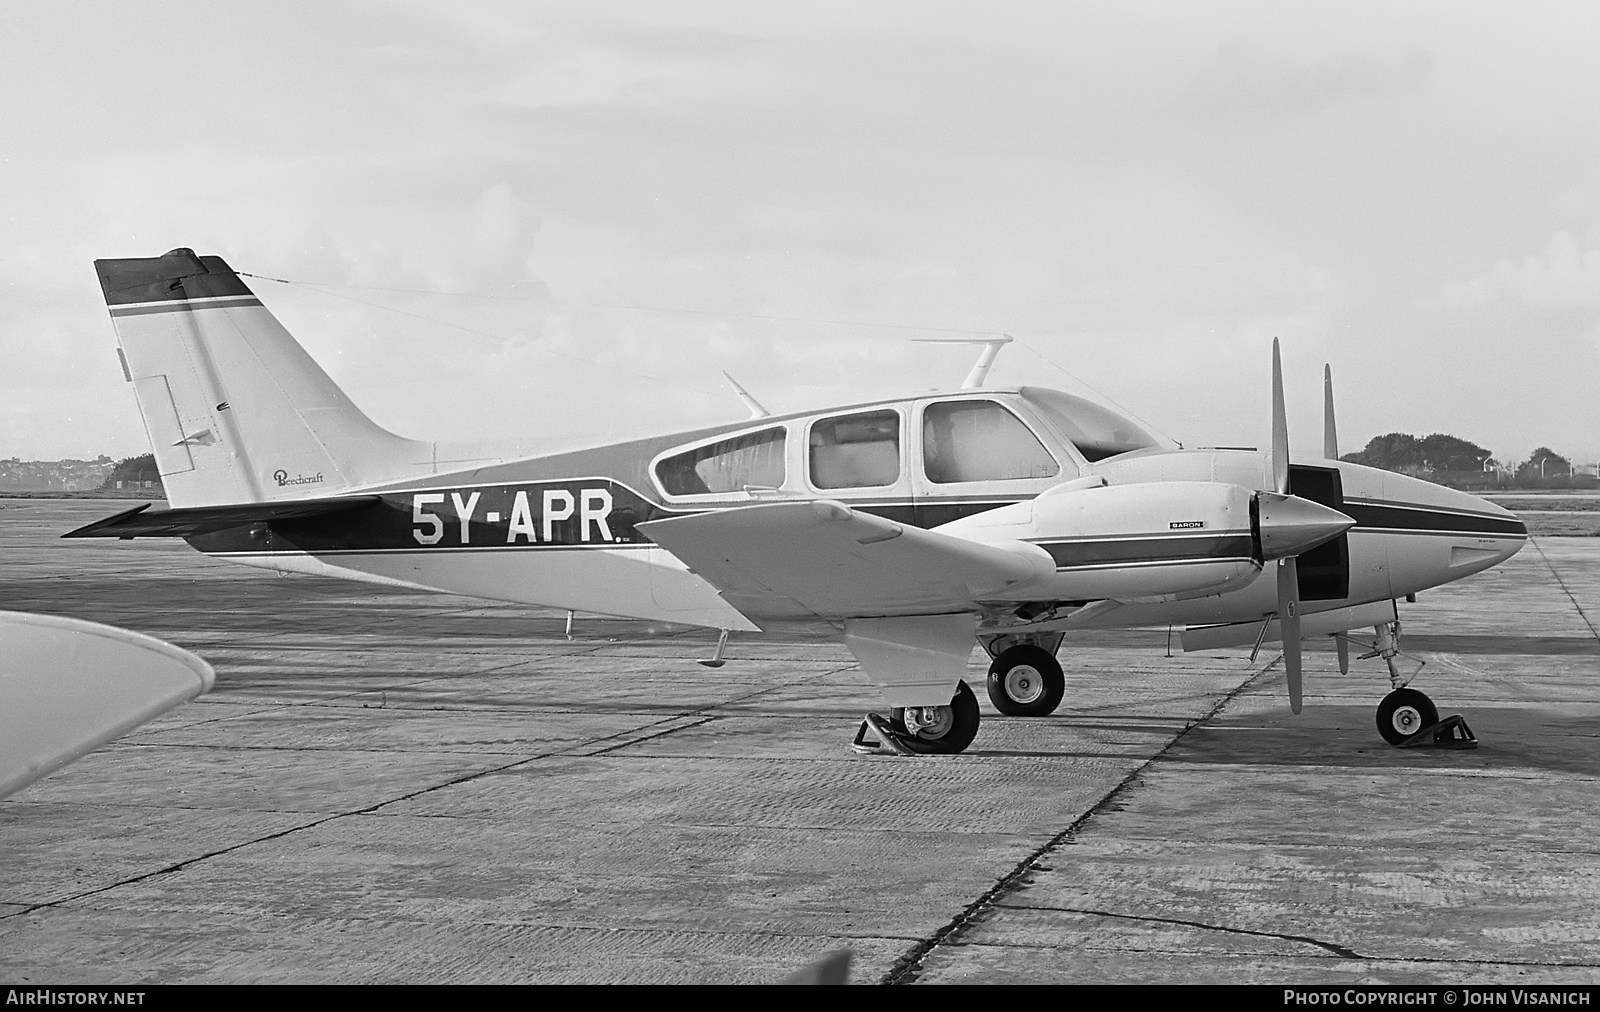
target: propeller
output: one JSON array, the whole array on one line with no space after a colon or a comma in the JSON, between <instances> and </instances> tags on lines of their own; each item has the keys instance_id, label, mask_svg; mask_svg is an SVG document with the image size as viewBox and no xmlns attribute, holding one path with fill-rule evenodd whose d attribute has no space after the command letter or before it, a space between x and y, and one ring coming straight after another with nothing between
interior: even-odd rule
<instances>
[{"instance_id":1,"label":"propeller","mask_svg":"<svg viewBox=\"0 0 1600 1012\"><path fill-rule=\"evenodd\" d=\"M1255 493L1256 524L1261 562L1277 561L1277 612L1292 712L1299 714L1302 707L1302 670L1300 609L1297 556L1338 536L1355 525L1355 520L1338 510L1293 494L1279 343L1275 337L1273 345L1272 406L1272 442L1266 465L1269 488ZM1325 449L1330 443L1325 432ZM1263 625L1263 639L1269 625Z\"/></svg>"},{"instance_id":2,"label":"propeller","mask_svg":"<svg viewBox=\"0 0 1600 1012\"><path fill-rule=\"evenodd\" d=\"M1298 715L1302 708L1302 667L1297 563L1295 554L1287 554L1278 560L1277 587L1278 615L1291 711ZM1270 462L1272 491L1284 496L1291 496L1289 464L1289 450L1279 341L1274 337L1272 369L1272 436Z\"/></svg>"}]
</instances>

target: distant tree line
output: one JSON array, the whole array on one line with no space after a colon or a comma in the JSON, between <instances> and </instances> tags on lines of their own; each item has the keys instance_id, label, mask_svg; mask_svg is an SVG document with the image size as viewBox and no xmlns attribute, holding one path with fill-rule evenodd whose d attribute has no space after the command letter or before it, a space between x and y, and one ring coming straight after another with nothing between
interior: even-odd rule
<instances>
[{"instance_id":1,"label":"distant tree line","mask_svg":"<svg viewBox=\"0 0 1600 1012\"><path fill-rule=\"evenodd\" d=\"M119 460L100 488L107 490L151 487L157 489L162 489L161 478L152 454L149 453Z\"/></svg>"},{"instance_id":2,"label":"distant tree line","mask_svg":"<svg viewBox=\"0 0 1600 1012\"><path fill-rule=\"evenodd\" d=\"M1570 460L1547 447L1540 446L1524 461L1511 467L1494 458L1491 451L1459 437L1437 433L1421 437L1397 432L1373 437L1362 451L1341 456L1342 460L1424 478L1430 481L1462 488L1527 487L1568 487L1600 484L1593 474L1575 474Z\"/></svg>"}]
</instances>

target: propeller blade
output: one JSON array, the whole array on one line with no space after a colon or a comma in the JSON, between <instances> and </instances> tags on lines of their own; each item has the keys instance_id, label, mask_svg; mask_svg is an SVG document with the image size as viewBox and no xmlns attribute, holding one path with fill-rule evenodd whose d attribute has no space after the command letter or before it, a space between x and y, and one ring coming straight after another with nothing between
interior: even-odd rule
<instances>
[{"instance_id":1,"label":"propeller blade","mask_svg":"<svg viewBox=\"0 0 1600 1012\"><path fill-rule=\"evenodd\" d=\"M1339 460L1336 431L1333 386L1330 365L1325 364L1324 442L1323 455L1326 460Z\"/></svg>"},{"instance_id":2,"label":"propeller blade","mask_svg":"<svg viewBox=\"0 0 1600 1012\"><path fill-rule=\"evenodd\" d=\"M1298 715L1302 708L1302 666L1297 566L1295 558L1291 556L1280 560L1278 564L1278 615L1291 711Z\"/></svg>"},{"instance_id":3,"label":"propeller blade","mask_svg":"<svg viewBox=\"0 0 1600 1012\"><path fill-rule=\"evenodd\" d=\"M1349 646L1347 641L1341 636L1335 638L1339 665L1340 675L1348 675L1349 671Z\"/></svg>"},{"instance_id":4,"label":"propeller blade","mask_svg":"<svg viewBox=\"0 0 1600 1012\"><path fill-rule=\"evenodd\" d=\"M1289 451L1279 341L1274 337L1273 346L1272 379L1272 416L1271 469L1272 491L1289 494Z\"/></svg>"}]
</instances>

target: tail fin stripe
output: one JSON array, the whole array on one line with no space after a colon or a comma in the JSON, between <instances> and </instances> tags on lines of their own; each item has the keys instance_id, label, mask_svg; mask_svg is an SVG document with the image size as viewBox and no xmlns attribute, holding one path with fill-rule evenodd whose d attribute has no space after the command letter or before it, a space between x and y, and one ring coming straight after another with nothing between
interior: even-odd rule
<instances>
[{"instance_id":1,"label":"tail fin stripe","mask_svg":"<svg viewBox=\"0 0 1600 1012\"><path fill-rule=\"evenodd\" d=\"M195 299L184 302L170 301L136 304L124 306L108 307L108 311L113 318L160 313L186 312L216 308L258 307L263 305L256 297L222 297L224 298Z\"/></svg>"}]
</instances>

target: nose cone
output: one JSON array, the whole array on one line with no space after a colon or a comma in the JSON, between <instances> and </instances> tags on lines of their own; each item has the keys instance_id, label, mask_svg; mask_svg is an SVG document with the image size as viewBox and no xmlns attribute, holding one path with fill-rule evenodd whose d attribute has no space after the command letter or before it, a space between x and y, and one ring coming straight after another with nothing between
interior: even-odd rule
<instances>
[{"instance_id":1,"label":"nose cone","mask_svg":"<svg viewBox=\"0 0 1600 1012\"><path fill-rule=\"evenodd\" d=\"M1391 597L1398 597L1451 582L1495 566L1516 554L1528 542L1527 527L1515 514L1487 500L1463 491L1442 487L1416 478L1342 463L1346 506L1362 521L1351 537L1362 534L1383 545Z\"/></svg>"},{"instance_id":2,"label":"nose cone","mask_svg":"<svg viewBox=\"0 0 1600 1012\"><path fill-rule=\"evenodd\" d=\"M1298 555L1337 536L1355 525L1356 521L1342 512L1304 498L1263 491L1257 494L1258 528L1262 559L1271 560Z\"/></svg>"},{"instance_id":3,"label":"nose cone","mask_svg":"<svg viewBox=\"0 0 1600 1012\"><path fill-rule=\"evenodd\" d=\"M1528 533L1525 523L1514 513L1486 499L1457 490L1455 494L1461 497L1459 508L1472 511L1480 518L1475 526L1487 529L1474 531L1481 536L1473 538L1471 544L1459 542L1452 546L1451 566L1456 569L1468 567L1475 571L1488 568L1514 556L1527 543Z\"/></svg>"}]
</instances>

